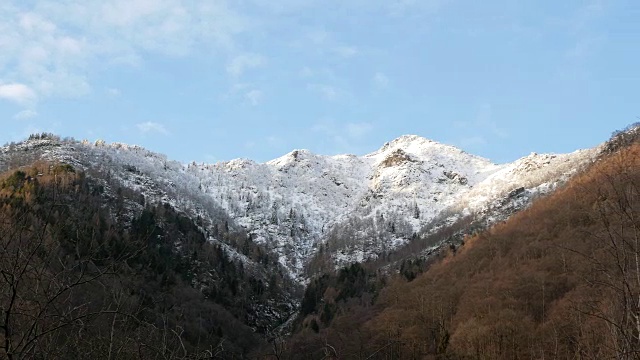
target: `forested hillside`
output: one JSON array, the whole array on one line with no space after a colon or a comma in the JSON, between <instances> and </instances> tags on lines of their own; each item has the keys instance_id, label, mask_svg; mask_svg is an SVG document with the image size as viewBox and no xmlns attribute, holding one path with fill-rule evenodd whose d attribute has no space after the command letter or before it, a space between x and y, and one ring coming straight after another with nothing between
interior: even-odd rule
<instances>
[{"instance_id":1,"label":"forested hillside","mask_svg":"<svg viewBox=\"0 0 640 360\"><path fill-rule=\"evenodd\" d=\"M397 275L379 292L366 284L367 275L359 270L337 274L333 282L321 278L312 284L314 291L306 295L315 310L308 311L296 335L280 344L279 359L302 358L385 359L639 359L640 354L640 151L636 130L617 134L607 145L608 153L588 169L550 196L539 200L530 208L478 235L465 238L463 247L446 249L438 261L418 276ZM358 288L370 294L365 301L344 300L341 284L349 277L362 278ZM333 309L329 318L326 309Z\"/></svg>"},{"instance_id":2,"label":"forested hillside","mask_svg":"<svg viewBox=\"0 0 640 360\"><path fill-rule=\"evenodd\" d=\"M533 154L506 166L473 186L439 167L424 174L445 174L434 184L468 186L465 191L482 204L482 211L470 211L466 201L458 207L447 207L417 231L399 231L401 221L427 221L416 201L404 202L409 218L399 221L384 211L360 218L355 213L333 225L317 222L322 240L313 250L297 252L301 234L309 235L307 203L259 223L270 229L283 230L281 239L264 238L233 211L250 214L251 205L229 212L224 204L234 198L254 204L255 188L234 177L245 162L230 162L205 174L133 145L78 142L48 134L33 135L28 141L0 148L0 168L8 169L0 178L0 355L9 359L128 358L154 359L243 358L307 359L405 359L640 358L640 225L639 212L640 161L639 128L636 123L598 148L561 156ZM288 179L286 191L308 195L314 180L300 190L289 173L307 175L314 165L299 153L276 171L275 179ZM294 277L279 245L283 238L290 246L284 246L305 268L306 278ZM427 140L403 137L419 150L442 147ZM372 228L404 237L402 245L387 237L370 238ZM385 173L404 185L405 169L381 168ZM411 182L412 193L433 190L429 182ZM496 192L502 195L484 199L484 190ZM347 184L330 178L329 188ZM431 167L429 156L417 163ZM440 192L443 201L454 193ZM355 258L344 246L361 255Z\"/></svg>"},{"instance_id":3,"label":"forested hillside","mask_svg":"<svg viewBox=\"0 0 640 360\"><path fill-rule=\"evenodd\" d=\"M240 358L265 342L267 328L250 328L247 324L275 326L273 314L260 312L261 308L289 306L277 283L283 281L274 271L270 279L243 267L243 263L228 256L221 246L206 241L204 233L192 220L177 212L167 204L148 206L133 192L118 188L113 197L107 193L104 186L66 164L40 162L0 176L0 324L0 357L10 359L117 359ZM218 236L231 241L242 241L246 234L231 232L223 227ZM265 263L276 261L245 240L248 253L258 254Z\"/></svg>"}]
</instances>

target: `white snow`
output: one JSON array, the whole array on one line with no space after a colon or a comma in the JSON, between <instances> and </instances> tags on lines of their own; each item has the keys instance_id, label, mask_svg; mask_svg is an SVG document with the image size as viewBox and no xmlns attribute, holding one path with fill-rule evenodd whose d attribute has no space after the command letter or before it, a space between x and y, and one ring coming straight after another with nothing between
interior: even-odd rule
<instances>
[{"instance_id":1,"label":"white snow","mask_svg":"<svg viewBox=\"0 0 640 360\"><path fill-rule=\"evenodd\" d=\"M518 188L534 189L531 193L543 193L550 190L540 185L564 180L594 156L596 150L586 150L564 155L532 154L509 164L498 165L451 146L445 145L414 135L406 135L387 143L380 149L364 156L344 155L330 156L316 155L307 150L295 150L281 157L262 164L242 159L208 165L189 166L187 171L199 179L204 191L221 205L240 224L256 235L256 240L280 254L281 263L292 271L293 276L301 277L307 261L317 250L320 244L340 238L350 239L333 257L337 265L374 257L380 252L398 247L445 210L468 214L479 212Z\"/></svg>"}]
</instances>

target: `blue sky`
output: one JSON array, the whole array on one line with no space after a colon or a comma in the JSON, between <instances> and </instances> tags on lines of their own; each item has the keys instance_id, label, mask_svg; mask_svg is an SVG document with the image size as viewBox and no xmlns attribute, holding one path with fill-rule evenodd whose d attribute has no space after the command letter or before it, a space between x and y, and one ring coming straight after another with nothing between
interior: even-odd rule
<instances>
[{"instance_id":1,"label":"blue sky","mask_svg":"<svg viewBox=\"0 0 640 360\"><path fill-rule=\"evenodd\" d=\"M607 139L612 132L640 119L640 4L637 0L583 1L329 0L236 0L232 1L128 0L11 0L0 3L0 120L4 121L0 143L21 140L33 132L47 131L74 138L138 144L181 161L211 162L243 157L265 162L298 147L322 154L367 153L402 134L417 134L503 163L533 152L566 152L595 145Z\"/></svg>"}]
</instances>

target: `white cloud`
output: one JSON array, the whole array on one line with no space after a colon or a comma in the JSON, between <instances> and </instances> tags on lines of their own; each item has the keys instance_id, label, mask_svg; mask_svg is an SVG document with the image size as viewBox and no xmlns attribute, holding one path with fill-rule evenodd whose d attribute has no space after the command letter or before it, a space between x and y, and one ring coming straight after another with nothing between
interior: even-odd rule
<instances>
[{"instance_id":1,"label":"white cloud","mask_svg":"<svg viewBox=\"0 0 640 360\"><path fill-rule=\"evenodd\" d=\"M86 78L81 70L86 62L86 44L84 40L71 36L44 15L41 15L34 11L21 11L9 6L0 8L0 39L4 53L0 58L0 67L4 63L6 71L12 74L14 79L30 87L35 101L36 95L46 96L50 95L77 96L88 92L89 88Z\"/></svg>"},{"instance_id":2,"label":"white cloud","mask_svg":"<svg viewBox=\"0 0 640 360\"><path fill-rule=\"evenodd\" d=\"M245 98L248 100L251 105L255 106L259 104L262 101L263 97L263 92L259 90L255 89L253 89L245 94Z\"/></svg>"},{"instance_id":3,"label":"white cloud","mask_svg":"<svg viewBox=\"0 0 640 360\"><path fill-rule=\"evenodd\" d=\"M250 83L245 83L239 82L231 85L227 93L223 94L220 98L226 101L234 99L240 101L247 103L253 106L257 106L263 101L264 97L264 92L256 88L254 84Z\"/></svg>"},{"instance_id":4,"label":"white cloud","mask_svg":"<svg viewBox=\"0 0 640 360\"><path fill-rule=\"evenodd\" d=\"M168 135L169 131L165 128L165 126L159 123L148 121L147 122L136 124L136 126L140 132L145 133L143 134L151 133L156 132L154 133L159 133L164 135Z\"/></svg>"},{"instance_id":5,"label":"white cloud","mask_svg":"<svg viewBox=\"0 0 640 360\"><path fill-rule=\"evenodd\" d=\"M14 115L14 119L20 120L24 120L33 118L37 116L39 116L38 115L37 111L29 109L25 109L27 110L23 110Z\"/></svg>"},{"instance_id":6,"label":"white cloud","mask_svg":"<svg viewBox=\"0 0 640 360\"><path fill-rule=\"evenodd\" d=\"M48 0L39 0L48 5L42 9L59 23L72 25L79 28L87 35L100 40L100 45L106 45L106 53L139 53L143 50L173 56L182 56L202 47L218 46L227 47L233 46L233 39L235 35L244 31L248 25L248 21L241 15L229 7L225 1L197 2L187 2L179 0L111 0L103 1L63 2Z\"/></svg>"},{"instance_id":7,"label":"white cloud","mask_svg":"<svg viewBox=\"0 0 640 360\"><path fill-rule=\"evenodd\" d=\"M243 75L246 70L262 67L266 64L266 58L259 54L249 53L245 53L237 56L231 60L226 69L229 74L234 77L238 77Z\"/></svg>"},{"instance_id":8,"label":"white cloud","mask_svg":"<svg viewBox=\"0 0 640 360\"><path fill-rule=\"evenodd\" d=\"M183 56L198 52L222 52L233 54L235 47L235 37L250 27L251 22L230 7L226 1L204 2L186 2L179 0L125 0L81 1L37 0L25 6L14 5L12 1L0 3L0 70L12 76L11 80L29 86L38 98L48 96L79 97L91 91L89 80L92 69L107 66L140 65L148 55Z\"/></svg>"},{"instance_id":9,"label":"white cloud","mask_svg":"<svg viewBox=\"0 0 640 360\"><path fill-rule=\"evenodd\" d=\"M3 99L20 104L23 104L35 101L37 96L35 92L28 86L24 84L18 83L8 83L4 84L0 84L0 99Z\"/></svg>"}]
</instances>

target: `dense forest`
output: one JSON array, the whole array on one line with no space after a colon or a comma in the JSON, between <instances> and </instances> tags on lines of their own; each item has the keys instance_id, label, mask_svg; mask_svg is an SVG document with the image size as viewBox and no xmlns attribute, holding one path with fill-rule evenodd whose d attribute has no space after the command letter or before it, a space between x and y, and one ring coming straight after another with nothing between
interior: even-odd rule
<instances>
[{"instance_id":1,"label":"dense forest","mask_svg":"<svg viewBox=\"0 0 640 360\"><path fill-rule=\"evenodd\" d=\"M628 133L619 133L606 146L608 154L551 196L537 201L531 208L488 230L464 239L464 246L443 249L439 259L428 265L412 262L404 264L400 273L381 283L380 276L363 266L353 266L334 275L317 278L308 288L302 306L302 318L294 336L280 344L279 359L318 359L329 358L352 359L595 359L639 359L640 352L640 144Z\"/></svg>"},{"instance_id":2,"label":"dense forest","mask_svg":"<svg viewBox=\"0 0 640 360\"><path fill-rule=\"evenodd\" d=\"M38 163L6 174L0 180L0 325L0 357L10 359L106 359L243 358L253 349L265 344L266 328L251 328L246 324L261 324L257 317L270 322L269 314L261 314L259 305L280 300L284 307L289 306L279 284L284 281L275 270L269 279L244 268L242 262L230 258L221 246L208 242L200 228L191 220L165 204L143 206L144 201L118 188L115 198L108 196L104 187L67 164ZM248 240L246 234L232 232L222 226L217 235L230 243L242 243L248 255L266 263L276 262ZM124 215L136 201L142 210Z\"/></svg>"}]
</instances>

